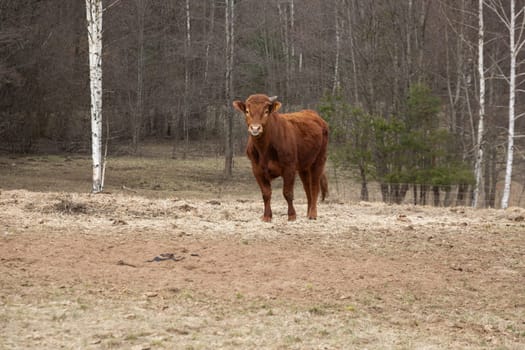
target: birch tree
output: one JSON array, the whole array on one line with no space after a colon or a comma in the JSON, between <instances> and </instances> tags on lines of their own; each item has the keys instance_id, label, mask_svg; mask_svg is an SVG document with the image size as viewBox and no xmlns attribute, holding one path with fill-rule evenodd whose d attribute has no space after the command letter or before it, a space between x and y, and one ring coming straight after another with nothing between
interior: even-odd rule
<instances>
[{"instance_id":1,"label":"birch tree","mask_svg":"<svg viewBox=\"0 0 525 350\"><path fill-rule=\"evenodd\" d=\"M94 194L103 191L104 171L104 165L102 159L102 15L103 13L102 0L86 0L87 27L88 31L89 58L90 74L91 110L92 155L93 163L93 179L92 190Z\"/></svg>"},{"instance_id":2,"label":"birch tree","mask_svg":"<svg viewBox=\"0 0 525 350\"><path fill-rule=\"evenodd\" d=\"M234 0L225 0L225 34L226 38L225 55L226 59L225 82L225 94L226 106L225 131L225 176L229 178L232 176L233 162L233 112L230 107L233 95L233 75L234 49Z\"/></svg>"},{"instance_id":3,"label":"birch tree","mask_svg":"<svg viewBox=\"0 0 525 350\"><path fill-rule=\"evenodd\" d=\"M507 147L507 152L505 176L503 193L501 203L501 207L504 209L508 208L509 202L512 178L515 129L515 122L517 118L515 109L516 101L516 81L517 59L518 54L525 44L525 12L525 7L521 7L516 13L516 0L510 0L510 15L507 15L505 8L501 2L497 0L487 0L487 5L498 17L508 30L509 34L509 46L510 68L508 77L505 77L509 85L508 114ZM521 19L521 24L517 28L517 21Z\"/></svg>"},{"instance_id":4,"label":"birch tree","mask_svg":"<svg viewBox=\"0 0 525 350\"><path fill-rule=\"evenodd\" d=\"M484 130L485 106L485 86L484 63L484 32L483 9L484 0L479 0L478 9L478 63L479 85L479 115L477 135L476 153L474 174L475 178L474 196L472 206L476 208L479 206L479 201L482 175L483 143L482 145Z\"/></svg>"},{"instance_id":5,"label":"birch tree","mask_svg":"<svg viewBox=\"0 0 525 350\"><path fill-rule=\"evenodd\" d=\"M332 94L335 95L339 91L341 86L340 79L340 66L341 48L341 44L342 20L339 14L339 1L336 1L334 5L335 17L334 15L335 29L335 58L333 78Z\"/></svg>"},{"instance_id":6,"label":"birch tree","mask_svg":"<svg viewBox=\"0 0 525 350\"><path fill-rule=\"evenodd\" d=\"M189 104L190 86L190 65L191 61L190 57L191 43L191 24L190 1L186 0L185 3L186 31L184 46L184 55L185 59L184 70L184 84L183 107L183 122L184 140L184 144L183 159L186 159L189 148L189 120L190 108Z\"/></svg>"}]
</instances>

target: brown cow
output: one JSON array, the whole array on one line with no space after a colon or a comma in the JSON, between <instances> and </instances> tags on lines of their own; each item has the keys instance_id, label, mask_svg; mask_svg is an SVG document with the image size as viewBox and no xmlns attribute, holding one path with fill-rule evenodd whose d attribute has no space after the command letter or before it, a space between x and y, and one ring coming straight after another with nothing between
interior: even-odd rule
<instances>
[{"instance_id":1,"label":"brown cow","mask_svg":"<svg viewBox=\"0 0 525 350\"><path fill-rule=\"evenodd\" d=\"M288 220L292 221L296 219L296 214L293 204L293 196L295 176L298 171L302 181L308 203L307 218L312 219L317 219L317 200L320 189L323 201L327 193L328 189L324 168L327 157L328 133L328 125L314 110L307 110L286 114L278 114L281 104L276 97L269 97L263 94L256 94L249 97L246 102L234 101L233 106L245 115L249 134L246 153L252 164L252 171L261 190L264 203L264 213L262 219L267 222L271 221L272 213L270 204L272 191L271 186L271 181L279 176L283 177L283 193L288 205Z\"/></svg>"}]
</instances>

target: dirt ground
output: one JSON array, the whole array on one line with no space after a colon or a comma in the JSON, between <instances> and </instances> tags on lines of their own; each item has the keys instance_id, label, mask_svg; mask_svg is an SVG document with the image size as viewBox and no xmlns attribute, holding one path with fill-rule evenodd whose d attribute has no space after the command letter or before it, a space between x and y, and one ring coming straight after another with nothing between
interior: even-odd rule
<instances>
[{"instance_id":1,"label":"dirt ground","mask_svg":"<svg viewBox=\"0 0 525 350\"><path fill-rule=\"evenodd\" d=\"M320 205L318 221L305 219L306 205L300 197L297 201L298 221L287 223L285 205L280 193L275 194L273 223L261 223L262 201L256 196L223 196L219 198L148 198L124 191L99 195L3 189L0 194L0 349L414 349L525 349L525 209L483 210L388 205L376 203L348 203L333 199Z\"/></svg>"}]
</instances>

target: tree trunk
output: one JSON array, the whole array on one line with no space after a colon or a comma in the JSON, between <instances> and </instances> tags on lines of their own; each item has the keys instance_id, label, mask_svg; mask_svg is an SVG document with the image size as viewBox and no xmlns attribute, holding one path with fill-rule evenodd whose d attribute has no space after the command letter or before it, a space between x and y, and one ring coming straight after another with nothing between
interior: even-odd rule
<instances>
[{"instance_id":1,"label":"tree trunk","mask_svg":"<svg viewBox=\"0 0 525 350\"><path fill-rule=\"evenodd\" d=\"M484 63L484 55L483 51L484 45L484 33L483 10L483 6L484 0L479 0L479 6L478 15L479 19L478 34L478 63L479 85L479 114L476 149L477 149L474 169L475 181L474 194L472 206L476 208L479 207L479 200L481 187L482 177L483 147L482 140L483 142L485 107L485 86Z\"/></svg>"},{"instance_id":2,"label":"tree trunk","mask_svg":"<svg viewBox=\"0 0 525 350\"><path fill-rule=\"evenodd\" d=\"M485 197L485 206L491 208L495 208L495 200L497 177L497 169L496 165L497 161L497 151L494 146L491 148L487 148L487 152L485 152L485 158L484 163L485 167L484 182L485 191L484 189Z\"/></svg>"},{"instance_id":3,"label":"tree trunk","mask_svg":"<svg viewBox=\"0 0 525 350\"><path fill-rule=\"evenodd\" d=\"M191 25L190 8L190 4L189 0L186 0L185 5L186 27L185 45L184 46L185 50L184 67L184 83L183 116L183 123L184 143L183 154L182 158L186 160L189 150L189 122L190 108L189 104L190 84L190 66L191 62L190 58L191 40Z\"/></svg>"},{"instance_id":4,"label":"tree trunk","mask_svg":"<svg viewBox=\"0 0 525 350\"><path fill-rule=\"evenodd\" d=\"M408 88L409 90L412 80L413 71L412 54L412 40L411 38L413 22L413 0L408 0L408 18L406 32L406 49L407 71L407 76Z\"/></svg>"},{"instance_id":5,"label":"tree trunk","mask_svg":"<svg viewBox=\"0 0 525 350\"><path fill-rule=\"evenodd\" d=\"M385 183L381 183L380 186L382 197L383 202L388 203L390 203L391 202L390 195L389 185Z\"/></svg>"},{"instance_id":6,"label":"tree trunk","mask_svg":"<svg viewBox=\"0 0 525 350\"><path fill-rule=\"evenodd\" d=\"M226 102L225 117L225 168L224 173L226 178L231 178L232 174L233 164L233 112L230 107L233 95L233 72L234 50L234 0L225 0L225 21L226 43L225 52L226 50L225 98Z\"/></svg>"},{"instance_id":7,"label":"tree trunk","mask_svg":"<svg viewBox=\"0 0 525 350\"><path fill-rule=\"evenodd\" d=\"M146 0L136 0L137 18L137 80L136 93L135 110L132 114L132 145L133 153L137 153L139 144L144 110L144 40L145 20Z\"/></svg>"},{"instance_id":8,"label":"tree trunk","mask_svg":"<svg viewBox=\"0 0 525 350\"><path fill-rule=\"evenodd\" d=\"M364 167L365 166L360 165L359 167L361 180L361 191L360 200L363 201L369 201L369 192L367 186L367 182L366 171Z\"/></svg>"},{"instance_id":9,"label":"tree trunk","mask_svg":"<svg viewBox=\"0 0 525 350\"><path fill-rule=\"evenodd\" d=\"M204 83L206 87L208 83L209 74L210 56L210 49L213 38L215 27L215 7L216 9L215 1L211 1L210 4L211 7L209 16L210 20L210 24L209 29L207 32L207 36L205 50L205 62L204 79Z\"/></svg>"},{"instance_id":10,"label":"tree trunk","mask_svg":"<svg viewBox=\"0 0 525 350\"><path fill-rule=\"evenodd\" d=\"M501 204L501 208L506 209L509 205L509 200L511 187L513 163L514 139L515 111L516 78L516 62L518 51L515 42L515 21L516 17L515 8L515 0L510 0L510 8L511 14L510 14L509 37L510 59L509 93L508 129L507 144L507 155L505 177L503 193Z\"/></svg>"},{"instance_id":11,"label":"tree trunk","mask_svg":"<svg viewBox=\"0 0 525 350\"><path fill-rule=\"evenodd\" d=\"M445 191L444 205L445 207L449 207L450 206L452 201L451 194L451 186L446 186Z\"/></svg>"},{"instance_id":12,"label":"tree trunk","mask_svg":"<svg viewBox=\"0 0 525 350\"><path fill-rule=\"evenodd\" d=\"M401 194L402 196L401 200L404 201L408 192L410 187L409 184L402 184L401 190Z\"/></svg>"},{"instance_id":13,"label":"tree trunk","mask_svg":"<svg viewBox=\"0 0 525 350\"><path fill-rule=\"evenodd\" d=\"M439 186L434 186L432 187L433 195L433 204L435 207L439 207L440 205L440 191Z\"/></svg>"},{"instance_id":14,"label":"tree trunk","mask_svg":"<svg viewBox=\"0 0 525 350\"><path fill-rule=\"evenodd\" d=\"M419 204L422 205L426 205L427 203L427 194L428 186L423 184L420 185Z\"/></svg>"},{"instance_id":15,"label":"tree trunk","mask_svg":"<svg viewBox=\"0 0 525 350\"><path fill-rule=\"evenodd\" d=\"M282 51L284 55L285 61L285 85L284 92L282 93L284 100L289 98L290 85L291 71L291 47L289 37L288 11L288 7L284 7L278 2L278 9L279 19L281 23L282 33Z\"/></svg>"},{"instance_id":16,"label":"tree trunk","mask_svg":"<svg viewBox=\"0 0 525 350\"><path fill-rule=\"evenodd\" d=\"M418 83L422 82L424 77L422 72L426 71L424 70L423 63L425 48L425 43L426 25L431 1L421 1L421 8L418 21L418 33L416 33L417 44L418 52L418 68L417 66L418 71L417 73Z\"/></svg>"},{"instance_id":17,"label":"tree trunk","mask_svg":"<svg viewBox=\"0 0 525 350\"><path fill-rule=\"evenodd\" d=\"M341 25L342 20L339 15L339 4L338 6L339 1L335 1L334 7L335 9L334 19L335 25L335 58L333 78L332 95L336 95L340 89L340 67L341 45L341 35L342 31L341 29L342 23Z\"/></svg>"},{"instance_id":18,"label":"tree trunk","mask_svg":"<svg viewBox=\"0 0 525 350\"><path fill-rule=\"evenodd\" d=\"M92 192L97 193L103 191L103 170L104 164L102 164L102 21L103 13L102 0L86 0L87 25L88 31L89 55L90 77L91 105L91 121L92 143L93 177Z\"/></svg>"},{"instance_id":19,"label":"tree trunk","mask_svg":"<svg viewBox=\"0 0 525 350\"><path fill-rule=\"evenodd\" d=\"M347 7L348 29L349 32L348 35L350 43L350 57L352 64L352 77L354 101L354 105L361 106L359 99L358 78L358 73L356 55L356 50L354 42L355 29L354 28L354 22L355 10L354 1L350 1L350 5Z\"/></svg>"},{"instance_id":20,"label":"tree trunk","mask_svg":"<svg viewBox=\"0 0 525 350\"><path fill-rule=\"evenodd\" d=\"M458 187L457 199L456 200L456 205L460 206L464 206L466 203L466 196L468 189L468 185L464 184L459 184Z\"/></svg>"},{"instance_id":21,"label":"tree trunk","mask_svg":"<svg viewBox=\"0 0 525 350\"><path fill-rule=\"evenodd\" d=\"M458 125L460 125L458 114L460 114L461 103L461 93L463 82L462 75L465 69L464 41L465 15L465 0L462 0L460 7L460 14L458 34L458 38L456 41L455 50L456 66L455 72L452 72L453 62L449 48L449 35L448 28L445 33L446 61L446 80L449 104L450 108L449 113L450 131L454 134L458 134Z\"/></svg>"},{"instance_id":22,"label":"tree trunk","mask_svg":"<svg viewBox=\"0 0 525 350\"><path fill-rule=\"evenodd\" d=\"M290 0L290 25L289 40L291 55L292 61L295 57L295 35L294 31L295 23L295 15L294 0Z\"/></svg>"}]
</instances>

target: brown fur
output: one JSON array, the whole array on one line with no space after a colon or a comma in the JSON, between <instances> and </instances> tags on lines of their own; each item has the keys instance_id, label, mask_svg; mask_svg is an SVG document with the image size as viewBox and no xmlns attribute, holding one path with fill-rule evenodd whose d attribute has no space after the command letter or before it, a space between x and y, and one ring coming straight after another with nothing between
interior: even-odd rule
<instances>
[{"instance_id":1,"label":"brown fur","mask_svg":"<svg viewBox=\"0 0 525 350\"><path fill-rule=\"evenodd\" d=\"M272 213L270 204L271 198L271 181L279 176L283 177L283 194L288 204L288 220L296 220L296 214L293 204L293 191L296 173L299 173L307 198L308 204L307 215L309 219L317 219L317 201L320 190L323 201L328 192L328 185L324 169L327 156L328 134L328 125L314 110L307 110L285 114L278 113L281 103L265 95L259 94L249 96L246 102L236 101L232 102L235 108L245 114L247 126L250 133L246 151L248 157L251 161L253 173L260 187L264 202L264 208L263 221L271 221Z\"/></svg>"}]
</instances>

